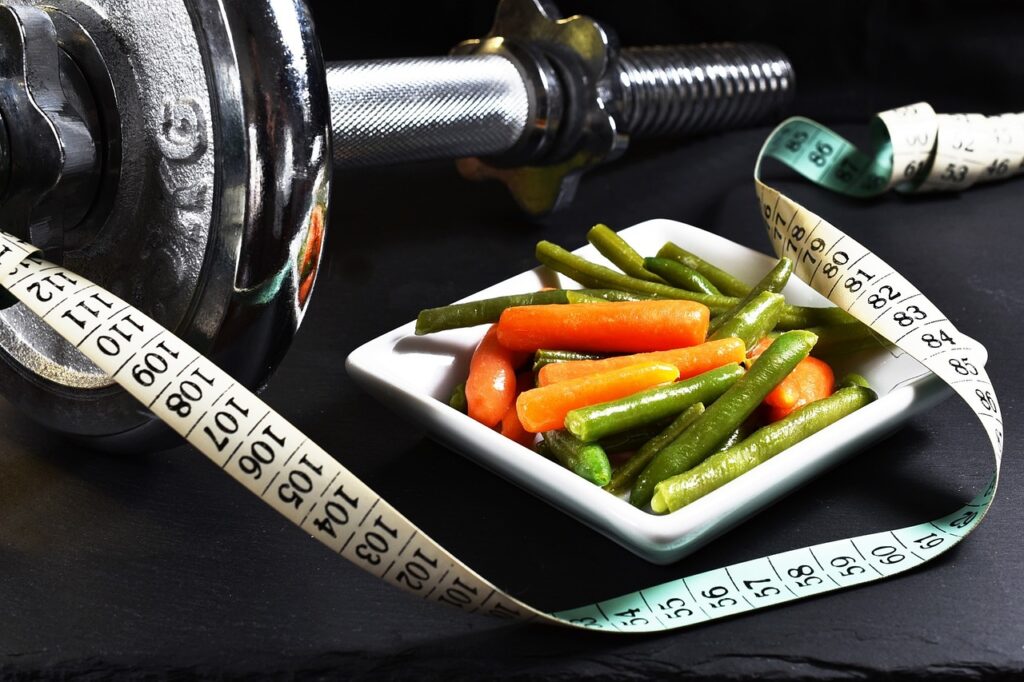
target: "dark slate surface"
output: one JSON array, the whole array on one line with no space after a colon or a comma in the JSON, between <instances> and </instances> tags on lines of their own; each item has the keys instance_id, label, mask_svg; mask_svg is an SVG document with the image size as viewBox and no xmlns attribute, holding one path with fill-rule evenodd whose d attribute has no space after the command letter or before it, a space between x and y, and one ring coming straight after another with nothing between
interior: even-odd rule
<instances>
[{"instance_id":1,"label":"dark slate surface","mask_svg":"<svg viewBox=\"0 0 1024 682\"><path fill-rule=\"evenodd\" d=\"M911 575L664 635L616 637L505 624L412 600L322 549L186 447L136 456L97 454L46 432L0 402L0 614L0 674L88 679L120 674L475 680L480 679L800 678L1024 676L1024 602L1018 581L1023 563L1019 410L1024 362L1020 352L1024 177L957 195L852 202L793 181L780 183L910 277L965 332L985 342L1008 426L1001 491L988 518L966 543ZM338 175L327 252L312 309L295 346L265 395L268 401L457 555L516 595L546 609L575 605L764 554L926 520L955 509L987 480L992 460L966 407L952 399L685 560L668 567L653 566L433 441L360 391L344 374L343 359L355 346L410 319L419 308L455 299L533 265L532 244L542 236L575 248L594 221L622 227L653 217L676 218L765 250L749 172L767 128L637 149L629 161L591 174L571 210L537 222L522 217L499 186L464 184L446 163ZM907 102L892 83L878 90L832 91L857 106L835 106L830 94L805 100L809 108L846 121L866 109ZM1024 109L1019 88L978 93L980 110ZM949 89L909 86L915 96L950 100ZM864 125L843 125L840 132L862 137Z\"/></svg>"},{"instance_id":2,"label":"dark slate surface","mask_svg":"<svg viewBox=\"0 0 1024 682\"><path fill-rule=\"evenodd\" d=\"M991 515L965 544L911 575L677 633L638 637L614 637L508 625L417 602L364 574L311 541L186 447L134 457L88 452L38 428L5 404L0 409L0 601L8 617L0 621L0 671L58 674L107 672L300 673L412 679L523 679L534 675L612 679L646 676L808 676L842 678L880 670L908 676L1024 672L1024 604L1017 581L1022 560L1018 413L1024 369L1019 351L1022 178L956 196L848 201L790 181L787 186L910 277L967 333L985 341L1008 425L1003 486ZM532 265L532 243L543 236L577 247L587 226L600 219L620 228L653 216L689 221L743 243L766 248L748 173L764 129L696 140L673 149L642 149L631 164L611 167L591 176L572 210L536 225L521 218L499 186L463 184L445 164L339 176L327 256L313 307L293 350L265 395L268 401L469 564L531 603L554 609L606 597L732 562L835 538L923 521L952 510L985 481L992 463L966 407L952 399L676 566L654 567L444 447L363 394L344 374L343 359L354 346L411 318L419 308L454 299Z\"/></svg>"}]
</instances>

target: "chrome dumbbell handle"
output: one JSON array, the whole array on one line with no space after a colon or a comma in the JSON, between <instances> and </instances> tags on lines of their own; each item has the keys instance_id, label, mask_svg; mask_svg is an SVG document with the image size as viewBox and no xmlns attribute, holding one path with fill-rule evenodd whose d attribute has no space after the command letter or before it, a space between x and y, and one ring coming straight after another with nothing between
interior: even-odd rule
<instances>
[{"instance_id":1,"label":"chrome dumbbell handle","mask_svg":"<svg viewBox=\"0 0 1024 682\"><path fill-rule=\"evenodd\" d=\"M326 72L331 108L333 157L336 167L354 167L467 156L499 156L518 144L531 122L532 85L512 59L498 55L472 55L329 63ZM780 111L792 93L793 75L787 58L777 49L755 43L633 48L622 50L611 64L608 79L610 105L619 115L621 131L633 137L689 134L752 124Z\"/></svg>"},{"instance_id":2,"label":"chrome dumbbell handle","mask_svg":"<svg viewBox=\"0 0 1024 682\"><path fill-rule=\"evenodd\" d=\"M355 167L431 159L499 155L513 147L526 130L530 114L530 97L527 84L516 65L509 59L496 55L465 56L361 61L328 64L326 71L331 110L333 157L336 167Z\"/></svg>"},{"instance_id":3,"label":"chrome dumbbell handle","mask_svg":"<svg viewBox=\"0 0 1024 682\"><path fill-rule=\"evenodd\" d=\"M529 1L503 3L504 12L534 8L535 13L503 27L522 33L519 39L475 41L466 53L443 57L345 62L328 65L326 74L331 110L333 157L336 167L354 167L443 158L483 157L459 168L472 178L495 177L506 182L522 206L530 212L546 212L569 201L581 171L620 154L633 137L681 135L753 124L780 113L793 91L793 73L787 58L776 48L753 44L719 44L618 49L597 23L579 17L591 44L580 50L575 35L545 41L534 37L538 26L566 27ZM533 166L547 166L545 172L531 172Z\"/></svg>"}]
</instances>

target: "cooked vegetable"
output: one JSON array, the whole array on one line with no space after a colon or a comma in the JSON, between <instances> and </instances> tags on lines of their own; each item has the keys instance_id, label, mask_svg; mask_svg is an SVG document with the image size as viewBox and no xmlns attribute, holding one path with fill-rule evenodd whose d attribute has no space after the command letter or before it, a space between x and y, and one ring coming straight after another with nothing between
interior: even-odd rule
<instances>
[{"instance_id":1,"label":"cooked vegetable","mask_svg":"<svg viewBox=\"0 0 1024 682\"><path fill-rule=\"evenodd\" d=\"M455 304L442 307L422 310L418 315L415 330L415 335L422 335L450 329L496 322L504 309L514 306L567 303L565 290L554 289L529 293L510 295Z\"/></svg>"},{"instance_id":2,"label":"cooked vegetable","mask_svg":"<svg viewBox=\"0 0 1024 682\"><path fill-rule=\"evenodd\" d=\"M756 412L743 422L727 436L725 440L713 449L714 453L720 452L736 445L749 436L756 430L759 420Z\"/></svg>"},{"instance_id":3,"label":"cooked vegetable","mask_svg":"<svg viewBox=\"0 0 1024 682\"><path fill-rule=\"evenodd\" d=\"M496 426L514 402L516 391L516 368L521 359L521 355L500 344L497 333L497 325L492 325L488 330L474 352L470 364L469 374L465 387L468 416L488 426Z\"/></svg>"},{"instance_id":4,"label":"cooked vegetable","mask_svg":"<svg viewBox=\"0 0 1024 682\"><path fill-rule=\"evenodd\" d=\"M500 420L499 425L499 432L504 436L526 447L531 447L535 439L535 435L525 430L518 417L516 405L512 404Z\"/></svg>"},{"instance_id":5,"label":"cooked vegetable","mask_svg":"<svg viewBox=\"0 0 1024 682\"><path fill-rule=\"evenodd\" d=\"M710 403L721 395L745 373L738 364L730 364L686 380L662 387L654 388L616 400L570 411L565 418L565 428L584 441L595 441L676 415L698 402ZM551 388L561 385L555 383Z\"/></svg>"},{"instance_id":6,"label":"cooked vegetable","mask_svg":"<svg viewBox=\"0 0 1024 682\"><path fill-rule=\"evenodd\" d=\"M653 295L661 298L696 301L707 306L713 314L719 315L734 307L741 299L726 295L714 295L691 292L675 287L634 278L590 262L550 242L542 241L537 244L536 256L544 265L573 279L586 287L605 288L609 287L633 292ZM851 322L856 320L849 313L837 307L806 307L787 304L777 325L781 329L794 329ZM713 283L722 291L727 290L712 278Z\"/></svg>"},{"instance_id":7,"label":"cooked vegetable","mask_svg":"<svg viewBox=\"0 0 1024 682\"><path fill-rule=\"evenodd\" d=\"M705 409L703 403L698 402L681 413L666 427L656 435L648 440L634 456L613 472L611 480L605 487L609 492L618 495L628 492L637 477L659 451L680 435Z\"/></svg>"},{"instance_id":8,"label":"cooked vegetable","mask_svg":"<svg viewBox=\"0 0 1024 682\"><path fill-rule=\"evenodd\" d=\"M723 312L736 303L736 299L726 296L716 296L691 292L664 284L638 279L591 262L548 241L542 241L537 244L535 255L544 265L573 279L585 287L610 288L653 295L663 298L696 301L708 306L712 311Z\"/></svg>"},{"instance_id":9,"label":"cooked vegetable","mask_svg":"<svg viewBox=\"0 0 1024 682\"><path fill-rule=\"evenodd\" d=\"M808 404L785 418L762 428L736 446L713 455L689 471L669 478L658 483L651 501L652 508L657 514L677 510L723 485L814 433L869 403L876 398L874 391L861 386L853 386L839 390L830 397Z\"/></svg>"},{"instance_id":10,"label":"cooked vegetable","mask_svg":"<svg viewBox=\"0 0 1024 682\"><path fill-rule=\"evenodd\" d=\"M527 431L535 433L563 428L566 414L573 409L617 399L660 384L674 381L678 376L678 370L675 366L662 363L646 363L581 377L526 391L519 395L516 402L519 419Z\"/></svg>"},{"instance_id":11,"label":"cooked vegetable","mask_svg":"<svg viewBox=\"0 0 1024 682\"><path fill-rule=\"evenodd\" d=\"M665 428L672 419L663 419L651 424L647 424L632 430L610 435L597 441L609 455L626 451L636 451Z\"/></svg>"},{"instance_id":12,"label":"cooked vegetable","mask_svg":"<svg viewBox=\"0 0 1024 682\"><path fill-rule=\"evenodd\" d=\"M655 258L644 258L614 232L600 223L588 232L588 240L622 272L593 263L545 240L537 243L537 259L587 288L506 296L422 311L416 323L417 334L496 321L474 352L468 382L454 389L449 403L518 442L556 460L579 475L617 495L630 490L630 503L640 507L650 502L656 513L677 509L873 399L874 395L859 376L836 391L831 367L813 356L848 353L878 344L868 328L837 307L817 308L788 305L781 293L792 272L793 263L784 257L753 287L672 243L666 243ZM534 352L533 373L513 374L525 352ZM775 422L755 431L767 416ZM609 453L621 464L612 471Z\"/></svg>"},{"instance_id":13,"label":"cooked vegetable","mask_svg":"<svg viewBox=\"0 0 1024 682\"><path fill-rule=\"evenodd\" d=\"M808 403L828 397L834 390L834 374L831 367L826 362L814 357L807 357L800 361L790 374L785 377L765 398L764 403L767 407L767 414L769 421L776 421L783 418L796 409ZM769 347L772 341L770 338L764 338L747 354L750 359L755 359Z\"/></svg>"},{"instance_id":14,"label":"cooked vegetable","mask_svg":"<svg viewBox=\"0 0 1024 682\"><path fill-rule=\"evenodd\" d=\"M562 430L551 430L543 433L543 441L549 454L557 461L574 473L596 485L603 486L611 480L611 467L607 456L601 446L595 443L583 443L570 434Z\"/></svg>"},{"instance_id":15,"label":"cooked vegetable","mask_svg":"<svg viewBox=\"0 0 1024 682\"><path fill-rule=\"evenodd\" d=\"M754 345L774 328L785 306L785 298L780 294L765 291L759 294L750 301L722 324L709 336L709 340L726 339L732 337L739 337L747 348Z\"/></svg>"},{"instance_id":16,"label":"cooked vegetable","mask_svg":"<svg viewBox=\"0 0 1024 682\"><path fill-rule=\"evenodd\" d=\"M667 283L673 286L691 291L716 295L722 294L708 279L695 270L671 259L649 257L643 259L643 265L645 269L659 276Z\"/></svg>"},{"instance_id":17,"label":"cooked vegetable","mask_svg":"<svg viewBox=\"0 0 1024 682\"><path fill-rule=\"evenodd\" d=\"M519 420L514 402L499 422L498 429L502 435L526 447L532 447L535 441L535 435L526 431ZM534 387L532 371L526 370L519 372L516 376L516 387L517 395Z\"/></svg>"},{"instance_id":18,"label":"cooked vegetable","mask_svg":"<svg viewBox=\"0 0 1024 682\"><path fill-rule=\"evenodd\" d=\"M807 357L800 361L790 374L766 396L764 403L769 406L768 415L770 421L777 421L785 417L797 409L809 403L826 398L832 394L834 387L834 373L827 363L817 358Z\"/></svg>"},{"instance_id":19,"label":"cooked vegetable","mask_svg":"<svg viewBox=\"0 0 1024 682\"><path fill-rule=\"evenodd\" d=\"M713 283L715 287L727 296L744 297L750 292L751 287L728 272L717 267L671 242L666 242L657 253L657 257L673 260L696 271Z\"/></svg>"},{"instance_id":20,"label":"cooked vegetable","mask_svg":"<svg viewBox=\"0 0 1024 682\"><path fill-rule=\"evenodd\" d=\"M468 408L465 391L465 382L464 382L457 385L453 388L448 401L449 406L463 413L467 413Z\"/></svg>"},{"instance_id":21,"label":"cooked vegetable","mask_svg":"<svg viewBox=\"0 0 1024 682\"><path fill-rule=\"evenodd\" d=\"M600 372L643 362L662 362L675 365L679 370L679 379L687 379L727 364L742 362L747 354L742 339L726 338L684 348L612 357L598 360L581 360L550 364L541 369L537 377L538 386L542 386L593 373Z\"/></svg>"},{"instance_id":22,"label":"cooked vegetable","mask_svg":"<svg viewBox=\"0 0 1024 682\"><path fill-rule=\"evenodd\" d=\"M638 352L670 349L698 344L704 341L709 318L708 309L701 304L676 300L652 300L633 302L610 302L602 305L588 304L540 305L509 308L502 313L498 325L498 338L506 348L532 352L542 348L569 348L582 351Z\"/></svg>"},{"instance_id":23,"label":"cooked vegetable","mask_svg":"<svg viewBox=\"0 0 1024 682\"><path fill-rule=\"evenodd\" d=\"M858 321L848 323L843 323L824 326L810 326L805 329L816 334L819 340L811 352L812 356L825 359L836 359L865 350L884 348L886 342L875 335L869 327ZM764 344L762 351L779 332L771 332L759 342ZM747 350L749 355L753 355L759 344Z\"/></svg>"},{"instance_id":24,"label":"cooked vegetable","mask_svg":"<svg viewBox=\"0 0 1024 682\"><path fill-rule=\"evenodd\" d=\"M860 322L855 322L828 326L807 328L818 335L819 339L812 352L812 356L824 358L836 358L869 349L875 349L883 347L883 342L876 337L868 326Z\"/></svg>"},{"instance_id":25,"label":"cooked vegetable","mask_svg":"<svg viewBox=\"0 0 1024 682\"><path fill-rule=\"evenodd\" d=\"M650 464L639 476L631 494L630 502L639 507L645 505L650 499L656 483L686 471L699 463L761 404L764 398L809 352L817 339L813 334L803 331L792 331L781 335L755 362L749 371L735 383L717 400L678 438L659 452Z\"/></svg>"},{"instance_id":26,"label":"cooked vegetable","mask_svg":"<svg viewBox=\"0 0 1024 682\"><path fill-rule=\"evenodd\" d=\"M604 298L594 296L584 292L583 290L568 290L566 293L566 298L568 303L604 303L609 302Z\"/></svg>"},{"instance_id":27,"label":"cooked vegetable","mask_svg":"<svg viewBox=\"0 0 1024 682\"><path fill-rule=\"evenodd\" d=\"M536 372L546 365L554 363L583 360L594 360L606 357L601 354L589 353L585 353L574 351L560 350L538 349L534 356L533 371Z\"/></svg>"},{"instance_id":28,"label":"cooked vegetable","mask_svg":"<svg viewBox=\"0 0 1024 682\"><path fill-rule=\"evenodd\" d=\"M645 280L664 283L662 278L645 269L644 259L626 242L614 231L602 224L597 224L588 231L587 236L588 241L603 255L626 274L630 276Z\"/></svg>"},{"instance_id":29,"label":"cooked vegetable","mask_svg":"<svg viewBox=\"0 0 1024 682\"><path fill-rule=\"evenodd\" d=\"M836 307L816 307L798 306L787 304L782 313L776 326L777 330L784 331L814 327L856 323L856 318L840 308Z\"/></svg>"},{"instance_id":30,"label":"cooked vegetable","mask_svg":"<svg viewBox=\"0 0 1024 682\"><path fill-rule=\"evenodd\" d=\"M780 293L788 281L794 266L790 259L783 257L777 263L750 291L745 297L732 308L717 318L708 333L713 334L717 329L726 324L736 315L745 308L763 292Z\"/></svg>"},{"instance_id":31,"label":"cooked vegetable","mask_svg":"<svg viewBox=\"0 0 1024 682\"><path fill-rule=\"evenodd\" d=\"M652 295L618 290L614 289L581 289L579 290L566 290L569 291L575 291L596 298L601 298L608 301L632 301L647 300L654 298Z\"/></svg>"}]
</instances>

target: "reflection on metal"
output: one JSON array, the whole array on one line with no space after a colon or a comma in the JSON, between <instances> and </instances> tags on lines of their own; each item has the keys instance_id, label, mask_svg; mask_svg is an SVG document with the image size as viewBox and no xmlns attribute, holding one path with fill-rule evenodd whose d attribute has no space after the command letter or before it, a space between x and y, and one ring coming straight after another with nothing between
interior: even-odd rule
<instances>
[{"instance_id":1,"label":"reflection on metal","mask_svg":"<svg viewBox=\"0 0 1024 682\"><path fill-rule=\"evenodd\" d=\"M23 234L47 246L49 255L139 306L251 386L261 386L285 352L306 307L319 259L330 174L328 108L323 66L307 10L300 0L40 0L0 7L0 212L11 230L11 215L29 217L17 223ZM0 390L41 423L107 447L138 448L164 429L72 348L16 306L0 312ZM30 165L57 177L50 185L81 179L69 200L23 208L14 190L43 186L39 173L26 170ZM44 64L20 92L14 71L21 64ZM45 83L49 106L26 107L35 82ZM92 165L68 161L93 150ZM47 139L27 138L27 131L51 131ZM63 168L53 155L66 154Z\"/></svg>"}]
</instances>

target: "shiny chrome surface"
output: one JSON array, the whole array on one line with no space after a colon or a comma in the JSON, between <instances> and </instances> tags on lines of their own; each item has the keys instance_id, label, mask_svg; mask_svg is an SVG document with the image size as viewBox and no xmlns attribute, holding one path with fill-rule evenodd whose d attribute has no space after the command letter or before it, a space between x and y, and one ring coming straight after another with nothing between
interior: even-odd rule
<instances>
[{"instance_id":1,"label":"shiny chrome surface","mask_svg":"<svg viewBox=\"0 0 1024 682\"><path fill-rule=\"evenodd\" d=\"M345 167L474 155L494 155L506 152L519 141L530 117L530 96L522 75L514 62L501 55L419 58L332 63L327 66L326 80L329 93L334 164Z\"/></svg>"},{"instance_id":2,"label":"shiny chrome surface","mask_svg":"<svg viewBox=\"0 0 1024 682\"><path fill-rule=\"evenodd\" d=\"M788 59L776 48L767 45L722 43L714 44L628 48L621 50L613 64L610 78L618 83L617 101L623 127L633 137L691 134L753 124L770 116L779 116L792 97L794 89L794 74Z\"/></svg>"},{"instance_id":3,"label":"shiny chrome surface","mask_svg":"<svg viewBox=\"0 0 1024 682\"><path fill-rule=\"evenodd\" d=\"M195 12L208 52L210 81L218 104L214 128L223 152L217 156L219 185L215 195L218 207L208 259L207 285L193 304L195 331L210 342L208 354L237 379L251 386L262 387L283 356L306 311L319 266L325 229L332 167L328 100L324 65L309 13L302 0L223 0L219 2L195 0Z\"/></svg>"},{"instance_id":4,"label":"shiny chrome surface","mask_svg":"<svg viewBox=\"0 0 1024 682\"><path fill-rule=\"evenodd\" d=\"M536 115L530 130L540 141L533 156L515 159L488 159L479 154L459 160L458 170L470 180L497 179L504 182L521 208L529 213L540 214L568 205L574 195L582 174L589 168L618 155L625 149L627 141L620 133L598 90L598 84L615 49L615 38L593 19L579 15L562 19L553 4L544 0L501 0L490 32L484 38L463 42L453 50L457 54L506 54L518 59L526 73L545 74L542 80L535 80L530 84L537 97L547 102L551 116Z\"/></svg>"},{"instance_id":5,"label":"shiny chrome surface","mask_svg":"<svg viewBox=\"0 0 1024 682\"><path fill-rule=\"evenodd\" d=\"M91 204L100 178L98 140L100 134L96 103L81 71L64 49L56 27L49 13L31 6L0 6L0 109L7 113L7 123L17 134L5 138L5 155L9 160L9 179L0 204L0 222L52 255L64 251L65 231L78 226Z\"/></svg>"},{"instance_id":6,"label":"shiny chrome surface","mask_svg":"<svg viewBox=\"0 0 1024 682\"><path fill-rule=\"evenodd\" d=\"M63 254L64 264L114 291L170 328L249 385L261 386L279 361L303 315L319 264L330 172L330 143L323 66L306 7L298 0L47 0L34 3L79 25L95 47L112 86L111 99L97 107L104 130L115 128L119 134L116 146L103 138L103 170L95 175L115 187L100 197L83 221L97 221L88 238ZM91 438L103 447L137 449L166 431L85 359L17 306L0 313L0 390L39 421L64 433ZM10 136L9 112L2 112Z\"/></svg>"}]
</instances>

